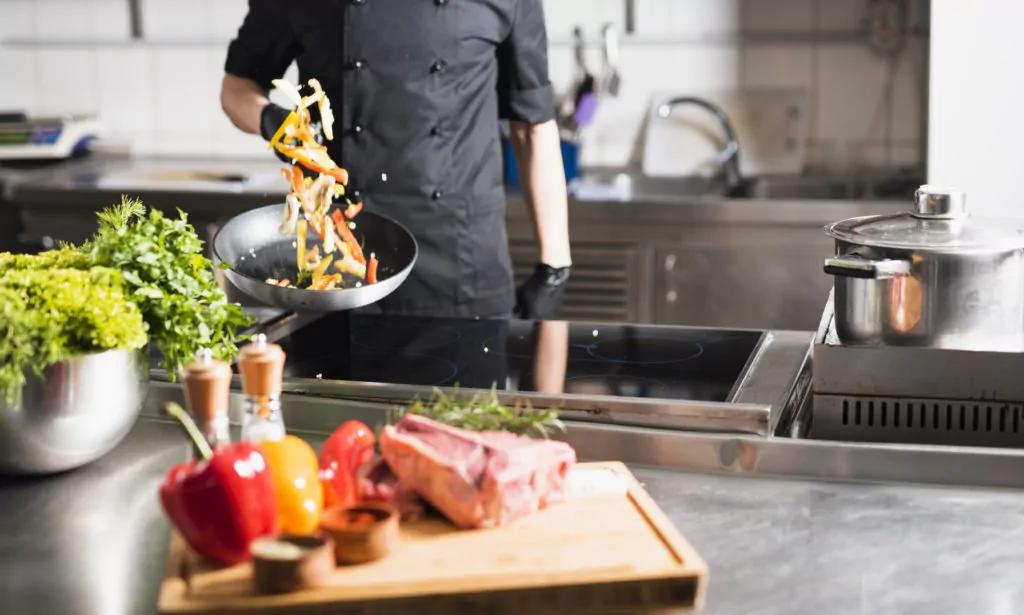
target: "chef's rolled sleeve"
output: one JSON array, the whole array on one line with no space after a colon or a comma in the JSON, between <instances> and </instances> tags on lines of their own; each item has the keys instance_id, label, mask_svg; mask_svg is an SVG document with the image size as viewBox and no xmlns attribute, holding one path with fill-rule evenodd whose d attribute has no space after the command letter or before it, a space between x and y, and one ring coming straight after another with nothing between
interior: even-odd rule
<instances>
[{"instance_id":1,"label":"chef's rolled sleeve","mask_svg":"<svg viewBox=\"0 0 1024 615\"><path fill-rule=\"evenodd\" d=\"M252 80L268 91L272 85L272 80L280 78L296 56L296 41L285 10L286 2L282 0L250 0L248 12L236 38L230 43L225 64L225 73Z\"/></svg>"},{"instance_id":2,"label":"chef's rolled sleeve","mask_svg":"<svg viewBox=\"0 0 1024 615\"><path fill-rule=\"evenodd\" d=\"M502 119L531 124L540 124L555 118L554 96L548 73L547 41L542 0L515 0L510 31L507 37L498 47L499 71L498 89L499 113Z\"/></svg>"}]
</instances>

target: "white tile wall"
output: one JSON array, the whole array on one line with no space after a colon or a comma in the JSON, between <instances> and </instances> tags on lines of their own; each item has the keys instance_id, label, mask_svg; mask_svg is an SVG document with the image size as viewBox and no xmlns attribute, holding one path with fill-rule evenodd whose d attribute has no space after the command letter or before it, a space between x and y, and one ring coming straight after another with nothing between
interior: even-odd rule
<instances>
[{"instance_id":1,"label":"white tile wall","mask_svg":"<svg viewBox=\"0 0 1024 615\"><path fill-rule=\"evenodd\" d=\"M8 0L0 3L0 40L5 40L13 38L32 38L35 34L35 5L34 0Z\"/></svg>"},{"instance_id":2,"label":"white tile wall","mask_svg":"<svg viewBox=\"0 0 1024 615\"><path fill-rule=\"evenodd\" d=\"M158 41L200 41L208 43L212 41L211 14L211 6L215 3L208 0L142 0L143 29L147 40Z\"/></svg>"},{"instance_id":3,"label":"white tile wall","mask_svg":"<svg viewBox=\"0 0 1024 615\"><path fill-rule=\"evenodd\" d=\"M92 113L98 111L97 78L97 50L85 47L69 49L47 49L38 51L36 55L36 66L38 71L37 102L39 113L47 115L72 113L77 112Z\"/></svg>"},{"instance_id":4,"label":"white tile wall","mask_svg":"<svg viewBox=\"0 0 1024 615\"><path fill-rule=\"evenodd\" d=\"M814 28L815 0L742 0L741 27L743 31L758 32L809 31Z\"/></svg>"},{"instance_id":5,"label":"white tile wall","mask_svg":"<svg viewBox=\"0 0 1024 615\"><path fill-rule=\"evenodd\" d=\"M135 46L120 47L102 47L97 52L97 89L99 112L103 118L116 118L115 130L119 139L130 140L133 135L153 132L155 128L156 90L154 78L155 74L151 55L146 48Z\"/></svg>"},{"instance_id":6,"label":"white tile wall","mask_svg":"<svg viewBox=\"0 0 1024 615\"><path fill-rule=\"evenodd\" d=\"M624 165L636 149L653 92L688 94L735 88L804 88L811 100L808 152L809 165L828 170L849 170L876 163L912 164L919 160L921 47L915 41L893 66L891 88L889 61L858 44L809 43L799 35L853 31L862 26L867 0L637 0L637 35L623 39L620 62L623 79L621 97L604 102L584 143L583 161L589 164ZM218 95L226 46L244 19L247 0L143 0L145 43L129 42L127 4L124 0L0 0L0 108L25 108L35 114L95 110L101 114L113 139L130 143L138 153L172 155L267 156L260 139L239 133L221 112ZM601 58L596 45L603 23L624 24L624 0L545 0L551 78L559 90L567 92L575 72L570 39L574 25L581 25L589 42L588 61L591 70L598 70ZM763 36L775 34L789 41L738 40L741 33ZM924 0L913 0L912 20L920 22ZM297 77L293 66L287 77Z\"/></svg>"}]
</instances>

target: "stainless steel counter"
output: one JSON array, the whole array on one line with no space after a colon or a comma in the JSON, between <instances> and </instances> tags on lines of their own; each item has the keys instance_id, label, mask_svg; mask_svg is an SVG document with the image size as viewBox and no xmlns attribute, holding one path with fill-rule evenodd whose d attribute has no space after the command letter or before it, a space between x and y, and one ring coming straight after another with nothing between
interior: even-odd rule
<instances>
[{"instance_id":1,"label":"stainless steel counter","mask_svg":"<svg viewBox=\"0 0 1024 615\"><path fill-rule=\"evenodd\" d=\"M710 564L711 582L704 612L710 615L948 613L1004 615L1024 611L1024 591L1018 582L1024 568L1018 555L1024 548L1024 492L759 478L644 467L631 463L631 470ZM112 615L152 613L164 567L169 529L160 512L155 490L167 467L185 458L186 449L176 426L144 418L120 447L99 462L70 474L42 480L0 481L0 612L21 615ZM344 410L334 402L335 420L342 421Z\"/></svg>"},{"instance_id":2,"label":"stainless steel counter","mask_svg":"<svg viewBox=\"0 0 1024 615\"><path fill-rule=\"evenodd\" d=\"M724 198L672 190L679 181L641 186L627 199L570 200L569 211L575 268L567 289L564 314L567 319L772 329L809 330L816 325L832 282L821 270L821 260L835 250L821 226L848 217L901 211L910 205L900 201L797 198ZM84 240L95 226L94 211L119 200L124 192L141 197L148 205L172 212L179 207L187 211L202 237L209 239L224 219L254 207L283 200L284 180L274 181L279 165L274 161L95 158L47 174L15 182L9 194L30 238L45 235L74 242ZM520 196L509 195L507 217L511 255L519 280L531 274L537 256L531 219ZM192 178L198 172L211 174L206 180Z\"/></svg>"}]
</instances>

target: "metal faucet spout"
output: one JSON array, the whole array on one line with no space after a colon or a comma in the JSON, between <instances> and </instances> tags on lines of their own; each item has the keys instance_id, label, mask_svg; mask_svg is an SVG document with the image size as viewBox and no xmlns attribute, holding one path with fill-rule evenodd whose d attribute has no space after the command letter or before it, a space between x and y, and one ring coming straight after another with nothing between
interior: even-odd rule
<instances>
[{"instance_id":1,"label":"metal faucet spout","mask_svg":"<svg viewBox=\"0 0 1024 615\"><path fill-rule=\"evenodd\" d=\"M670 99L661 105L658 110L658 115L663 118L669 117L674 108L689 104L695 105L705 109L713 114L718 120L724 133L726 141L725 147L717 154L717 161L721 170L727 193L731 196L742 189L742 178L739 165L739 144L731 121L722 108L710 101L702 98L686 96Z\"/></svg>"}]
</instances>

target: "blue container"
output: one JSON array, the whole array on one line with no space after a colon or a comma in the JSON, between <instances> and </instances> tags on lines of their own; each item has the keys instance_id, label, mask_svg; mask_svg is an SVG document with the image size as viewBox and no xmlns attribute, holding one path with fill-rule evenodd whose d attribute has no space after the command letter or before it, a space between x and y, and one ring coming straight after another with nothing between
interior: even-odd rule
<instances>
[{"instance_id":1,"label":"blue container","mask_svg":"<svg viewBox=\"0 0 1024 615\"><path fill-rule=\"evenodd\" d=\"M579 177L579 143L562 140L561 145L561 151L563 162L563 167L567 183ZM519 186L519 176L510 141L504 138L503 142L504 154L504 172L506 185Z\"/></svg>"}]
</instances>

